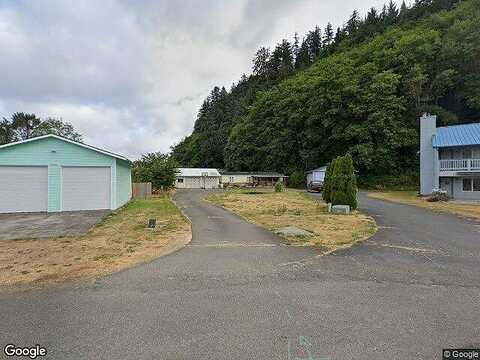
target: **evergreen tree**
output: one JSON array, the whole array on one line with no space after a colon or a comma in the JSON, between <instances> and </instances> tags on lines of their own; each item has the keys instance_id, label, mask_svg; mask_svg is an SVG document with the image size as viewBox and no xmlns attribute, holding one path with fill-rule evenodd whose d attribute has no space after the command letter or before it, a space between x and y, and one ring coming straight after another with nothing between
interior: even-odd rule
<instances>
[{"instance_id":1,"label":"evergreen tree","mask_svg":"<svg viewBox=\"0 0 480 360\"><path fill-rule=\"evenodd\" d=\"M358 205L357 200L357 188L353 165L353 161L351 156L348 154L344 156L336 158L336 164L331 176L331 185L329 197L333 205L349 205L351 209L356 209Z\"/></svg>"},{"instance_id":2,"label":"evergreen tree","mask_svg":"<svg viewBox=\"0 0 480 360\"><path fill-rule=\"evenodd\" d=\"M299 45L299 39L298 34L299 33L295 32L294 37L294 42L292 46L292 51L293 57L295 61L294 61L296 64L296 60L298 57L300 43Z\"/></svg>"},{"instance_id":3,"label":"evergreen tree","mask_svg":"<svg viewBox=\"0 0 480 360\"><path fill-rule=\"evenodd\" d=\"M270 67L277 77L281 78L285 78L293 72L294 66L294 57L292 51L292 47L289 41L284 38L281 43L277 45L271 57L270 62Z\"/></svg>"},{"instance_id":4,"label":"evergreen tree","mask_svg":"<svg viewBox=\"0 0 480 360\"><path fill-rule=\"evenodd\" d=\"M332 24L329 21L324 31L323 43L323 47L325 48L329 47L332 43L334 39L334 36Z\"/></svg>"},{"instance_id":5,"label":"evergreen tree","mask_svg":"<svg viewBox=\"0 0 480 360\"><path fill-rule=\"evenodd\" d=\"M330 203L331 201L332 180L332 178L335 168L337 159L333 159L327 168L324 180L323 190L322 193L322 197L325 202Z\"/></svg>"},{"instance_id":6,"label":"evergreen tree","mask_svg":"<svg viewBox=\"0 0 480 360\"><path fill-rule=\"evenodd\" d=\"M400 8L399 13L399 17L400 21L402 21L406 18L408 10L407 6L404 0L403 0L401 5Z\"/></svg>"},{"instance_id":7,"label":"evergreen tree","mask_svg":"<svg viewBox=\"0 0 480 360\"><path fill-rule=\"evenodd\" d=\"M335 35L333 44L333 48L338 48L338 47L342 41L346 38L347 34L346 34L345 30L338 27Z\"/></svg>"},{"instance_id":8,"label":"evergreen tree","mask_svg":"<svg viewBox=\"0 0 480 360\"><path fill-rule=\"evenodd\" d=\"M379 23L380 18L378 14L376 9L372 7L367 14L365 21L365 25L368 26L374 26Z\"/></svg>"},{"instance_id":9,"label":"evergreen tree","mask_svg":"<svg viewBox=\"0 0 480 360\"><path fill-rule=\"evenodd\" d=\"M307 36L307 42L311 61L312 61L319 56L322 48L322 37L320 28L317 25L314 30L309 32Z\"/></svg>"},{"instance_id":10,"label":"evergreen tree","mask_svg":"<svg viewBox=\"0 0 480 360\"><path fill-rule=\"evenodd\" d=\"M357 10L354 10L352 14L347 22L345 29L349 35L351 35L355 34L358 29L359 26L361 21Z\"/></svg>"},{"instance_id":11,"label":"evergreen tree","mask_svg":"<svg viewBox=\"0 0 480 360\"><path fill-rule=\"evenodd\" d=\"M351 37L346 29L338 29L333 42L327 51L322 49L313 63L311 31L302 42L296 55L283 56L281 50L277 50L275 62L268 56L268 70L273 69L270 76L245 76L227 92L219 88L210 94L200 109L194 132L173 149L174 156L183 165L225 167L231 170L274 170L290 174L294 171L304 172L309 164L327 163L337 156L347 152L352 155L361 179L382 177L399 178L418 170L418 130L417 115L422 111L427 110L438 115L440 124L477 121L480 116L480 77L479 60L480 37L476 36L480 18L478 0L434 0L426 2L419 2L410 8L403 5L400 9L401 25L392 27L380 20L378 11L371 11ZM295 58L295 68L300 71L292 71L291 61L282 62L284 58ZM278 69L288 69L280 77ZM383 16L388 17L387 5Z\"/></svg>"},{"instance_id":12,"label":"evergreen tree","mask_svg":"<svg viewBox=\"0 0 480 360\"><path fill-rule=\"evenodd\" d=\"M392 1L394 0L390 0L387 11L387 21L388 25L395 24L397 20L399 15L399 11L396 4Z\"/></svg>"},{"instance_id":13,"label":"evergreen tree","mask_svg":"<svg viewBox=\"0 0 480 360\"><path fill-rule=\"evenodd\" d=\"M269 73L269 68L270 52L269 48L263 47L261 47L256 53L252 62L253 62L253 74L257 76L263 77L267 77Z\"/></svg>"},{"instance_id":14,"label":"evergreen tree","mask_svg":"<svg viewBox=\"0 0 480 360\"><path fill-rule=\"evenodd\" d=\"M312 61L310 57L309 47L306 40L304 39L299 49L297 56L295 60L295 68L298 69L303 69L310 66L312 62Z\"/></svg>"},{"instance_id":15,"label":"evergreen tree","mask_svg":"<svg viewBox=\"0 0 480 360\"><path fill-rule=\"evenodd\" d=\"M388 15L386 3L385 5L384 3L381 14L380 13L380 18L386 25L388 22Z\"/></svg>"}]
</instances>

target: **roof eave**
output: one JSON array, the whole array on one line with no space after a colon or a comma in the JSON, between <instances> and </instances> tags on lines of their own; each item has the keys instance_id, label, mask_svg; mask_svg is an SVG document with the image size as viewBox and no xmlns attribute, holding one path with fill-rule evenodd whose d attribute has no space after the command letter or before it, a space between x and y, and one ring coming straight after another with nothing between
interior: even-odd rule
<instances>
[{"instance_id":1,"label":"roof eave","mask_svg":"<svg viewBox=\"0 0 480 360\"><path fill-rule=\"evenodd\" d=\"M0 149L9 147L22 144L40 140L47 138L53 138L74 144L75 145L83 147L112 157L129 162L131 162L129 159L121 155L109 152L110 151L103 150L90 145L85 144L68 139L54 134L48 134L41 136L32 138L11 143L0 145Z\"/></svg>"}]
</instances>

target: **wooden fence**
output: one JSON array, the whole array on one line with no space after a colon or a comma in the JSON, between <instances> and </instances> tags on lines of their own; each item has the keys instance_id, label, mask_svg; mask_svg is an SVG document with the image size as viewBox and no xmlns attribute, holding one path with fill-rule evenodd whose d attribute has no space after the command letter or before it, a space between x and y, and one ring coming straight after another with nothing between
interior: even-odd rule
<instances>
[{"instance_id":1,"label":"wooden fence","mask_svg":"<svg viewBox=\"0 0 480 360\"><path fill-rule=\"evenodd\" d=\"M132 186L132 195L134 199L146 199L151 198L152 194L152 184L150 183L133 183Z\"/></svg>"}]
</instances>

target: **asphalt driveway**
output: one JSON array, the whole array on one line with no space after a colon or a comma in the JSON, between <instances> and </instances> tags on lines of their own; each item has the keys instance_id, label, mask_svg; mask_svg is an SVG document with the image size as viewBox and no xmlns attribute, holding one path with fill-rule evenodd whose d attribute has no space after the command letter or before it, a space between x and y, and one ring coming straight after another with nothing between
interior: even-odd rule
<instances>
[{"instance_id":1,"label":"asphalt driveway","mask_svg":"<svg viewBox=\"0 0 480 360\"><path fill-rule=\"evenodd\" d=\"M321 257L314 248L289 247L274 235L245 222L236 216L202 201L204 191L182 191L177 194L177 202L192 219L194 232L190 245L175 253L152 262L101 279L94 284L42 290L0 296L1 321L0 344L32 345L39 344L48 348L48 359L366 359L440 359L443 347L480 347L480 260L480 224L447 215L434 214L425 210L361 197L362 208L374 216L381 227L377 234L367 242L331 256Z\"/></svg>"},{"instance_id":2,"label":"asphalt driveway","mask_svg":"<svg viewBox=\"0 0 480 360\"><path fill-rule=\"evenodd\" d=\"M100 210L96 211L81 211L54 213L28 213L0 214L0 240L37 239L56 237L81 235L85 233L102 220L105 216L109 214L111 210Z\"/></svg>"}]
</instances>

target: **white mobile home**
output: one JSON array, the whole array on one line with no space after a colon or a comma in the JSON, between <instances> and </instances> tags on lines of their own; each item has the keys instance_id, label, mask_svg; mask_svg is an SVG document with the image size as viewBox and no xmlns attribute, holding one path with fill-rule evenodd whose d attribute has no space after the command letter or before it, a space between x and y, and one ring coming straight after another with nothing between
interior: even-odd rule
<instances>
[{"instance_id":1,"label":"white mobile home","mask_svg":"<svg viewBox=\"0 0 480 360\"><path fill-rule=\"evenodd\" d=\"M248 172L226 171L221 170L222 180L223 186L258 186L256 185L265 186L271 186L279 181L285 183L288 177L282 174L275 172L270 172L266 171L262 172Z\"/></svg>"},{"instance_id":2,"label":"white mobile home","mask_svg":"<svg viewBox=\"0 0 480 360\"><path fill-rule=\"evenodd\" d=\"M324 181L327 168L327 166L323 166L307 172L306 175L306 179L307 185L315 182L319 182L323 183Z\"/></svg>"},{"instance_id":3,"label":"white mobile home","mask_svg":"<svg viewBox=\"0 0 480 360\"><path fill-rule=\"evenodd\" d=\"M176 188L187 188L212 189L216 189L220 187L221 176L217 169L207 168L179 168L176 178L175 185Z\"/></svg>"}]
</instances>

